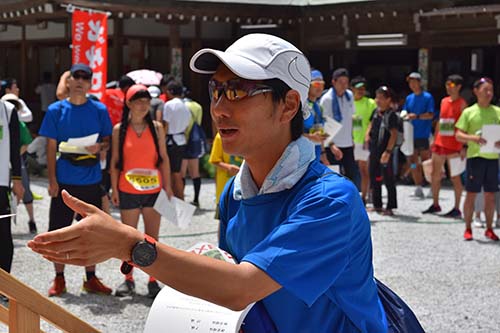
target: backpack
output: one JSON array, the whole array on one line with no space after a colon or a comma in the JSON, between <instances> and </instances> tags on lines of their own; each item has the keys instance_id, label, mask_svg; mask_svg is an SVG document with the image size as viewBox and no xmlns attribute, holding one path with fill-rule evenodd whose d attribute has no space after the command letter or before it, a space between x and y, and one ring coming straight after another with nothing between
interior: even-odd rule
<instances>
[{"instance_id":1,"label":"backpack","mask_svg":"<svg viewBox=\"0 0 500 333\"><path fill-rule=\"evenodd\" d=\"M201 126L195 121L194 121L189 135L185 153L186 158L194 159L195 158L199 158L206 154L208 150L207 145L207 141L205 133Z\"/></svg>"},{"instance_id":2,"label":"backpack","mask_svg":"<svg viewBox=\"0 0 500 333\"><path fill-rule=\"evenodd\" d=\"M403 118L401 118L400 113L396 111L389 110L385 112L384 113L382 119L381 125L379 131L379 141L377 142L382 142L386 129L388 130L389 126L389 118L391 113L395 113L397 116L397 137L395 145L394 149L395 148L399 147L403 144L404 140L404 133Z\"/></svg>"}]
</instances>

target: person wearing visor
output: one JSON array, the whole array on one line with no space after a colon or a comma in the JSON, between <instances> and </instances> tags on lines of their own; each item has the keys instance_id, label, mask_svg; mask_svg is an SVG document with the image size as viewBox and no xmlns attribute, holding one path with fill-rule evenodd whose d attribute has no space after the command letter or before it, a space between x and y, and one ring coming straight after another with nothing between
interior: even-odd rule
<instances>
[{"instance_id":1,"label":"person wearing visor","mask_svg":"<svg viewBox=\"0 0 500 333\"><path fill-rule=\"evenodd\" d=\"M91 87L92 71L90 67L84 64L73 64L70 70L70 75L66 82L69 97L50 105L42 123L39 134L47 138L48 191L51 198L49 214L49 230L57 230L71 225L74 215L73 209L64 204L61 192L65 189L97 207L101 207L101 193L100 185L102 178L101 170L98 156L100 152L108 150L112 127L106 107L102 103L87 98L86 94ZM94 144L85 148L89 155L66 154L62 153L56 160L56 153L61 142L66 142L71 138L84 137L98 133L98 141ZM95 275L95 265L86 265L86 278L83 285L83 289L90 293L110 294L112 290L103 284ZM55 263L56 276L51 287L48 292L49 296L57 296L66 292L66 287L64 273L64 263Z\"/></svg>"},{"instance_id":2,"label":"person wearing visor","mask_svg":"<svg viewBox=\"0 0 500 333\"><path fill-rule=\"evenodd\" d=\"M488 78L482 78L475 81L473 85L473 91L477 99L477 103L465 109L454 126L457 130L455 135L457 140L462 143L467 144L467 158L466 171L467 175L465 184L466 194L464 205L464 218L466 226L464 234L464 239L468 241L473 239L472 230L471 226L475 199L477 194L483 189L484 193L484 211L486 219L486 224L485 237L494 241L499 241L498 237L492 229L494 210L495 210L495 193L498 192L498 153L489 153L481 152L481 146L485 145L488 141L482 135L482 129L484 125L493 124L500 124L500 108L490 103L493 97L493 81ZM500 148L500 141L496 141L493 146Z\"/></svg>"},{"instance_id":3,"label":"person wearing visor","mask_svg":"<svg viewBox=\"0 0 500 333\"><path fill-rule=\"evenodd\" d=\"M212 117L220 134L224 151L245 158L240 171L227 185L220 199L220 227L219 246L234 257L237 265L175 249L165 244L155 243L148 248L148 260L139 260L137 248L144 248L145 236L135 229L121 225L95 207L63 192L68 206L88 216L79 224L63 230L39 235L28 243L31 248L52 261L76 264L96 263L113 257L131 262L175 289L235 310L241 310L256 301L247 317L259 310L258 319L267 318L266 323L277 332L387 332L386 316L379 300L373 274L370 223L357 190L351 182L317 161L313 144L303 136L302 104L306 103L310 84L310 65L302 52L285 40L268 34L249 34L237 40L225 51L202 49L193 56L189 65L193 71L211 76L209 87ZM78 246L82 242L92 245L93 251L89 252ZM258 325L258 321L245 321L244 332L252 324Z\"/></svg>"},{"instance_id":4,"label":"person wearing visor","mask_svg":"<svg viewBox=\"0 0 500 333\"><path fill-rule=\"evenodd\" d=\"M146 234L158 240L161 216L153 207L162 188L166 191L169 198L173 195L170 185L170 168L165 146L163 125L159 122L153 120L149 111L150 107L151 97L147 87L143 85L132 85L127 91L125 100L128 107L124 109L123 121L113 127L111 168L112 202L116 207L120 207L121 220L125 224L137 228L140 215L143 217ZM135 293L135 284L132 270L126 276L124 281L115 292L115 296L127 296ZM160 290L158 283L151 275L148 284L148 296L154 298Z\"/></svg>"},{"instance_id":5,"label":"person wearing visor","mask_svg":"<svg viewBox=\"0 0 500 333\"><path fill-rule=\"evenodd\" d=\"M325 165L329 164L327 159L325 150L323 148L323 144L325 137L323 130L325 121L323 117L322 109L317 101L323 92L325 84L322 73L317 70L311 70L311 82L308 93L307 103L303 104L304 132L304 136L315 144L316 157L318 161L322 161Z\"/></svg>"}]
</instances>

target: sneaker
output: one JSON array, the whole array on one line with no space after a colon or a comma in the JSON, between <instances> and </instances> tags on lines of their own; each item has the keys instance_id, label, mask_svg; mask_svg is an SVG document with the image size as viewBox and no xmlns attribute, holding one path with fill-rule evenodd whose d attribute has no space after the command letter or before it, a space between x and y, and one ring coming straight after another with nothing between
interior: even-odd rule
<instances>
[{"instance_id":1,"label":"sneaker","mask_svg":"<svg viewBox=\"0 0 500 333\"><path fill-rule=\"evenodd\" d=\"M393 213L392 209L385 209L384 211L383 209L382 215L387 216L394 216L394 211Z\"/></svg>"},{"instance_id":2,"label":"sneaker","mask_svg":"<svg viewBox=\"0 0 500 333\"><path fill-rule=\"evenodd\" d=\"M475 217L473 222L473 226L479 228L484 228L485 226L485 222L481 221L481 219L477 217Z\"/></svg>"},{"instance_id":3,"label":"sneaker","mask_svg":"<svg viewBox=\"0 0 500 333\"><path fill-rule=\"evenodd\" d=\"M34 192L32 192L32 196L34 200L43 200L43 196L38 194Z\"/></svg>"},{"instance_id":4,"label":"sneaker","mask_svg":"<svg viewBox=\"0 0 500 333\"><path fill-rule=\"evenodd\" d=\"M489 228L487 230L486 228L485 235L486 237L494 241L499 241L499 237L494 233L493 229Z\"/></svg>"},{"instance_id":5,"label":"sneaker","mask_svg":"<svg viewBox=\"0 0 500 333\"><path fill-rule=\"evenodd\" d=\"M51 287L50 288L48 292L48 297L58 296L66 292L65 280L64 277L60 276L56 276Z\"/></svg>"},{"instance_id":6,"label":"sneaker","mask_svg":"<svg viewBox=\"0 0 500 333\"><path fill-rule=\"evenodd\" d=\"M424 193L421 187L417 187L414 192L414 196L420 198L424 198Z\"/></svg>"},{"instance_id":7,"label":"sneaker","mask_svg":"<svg viewBox=\"0 0 500 333\"><path fill-rule=\"evenodd\" d=\"M112 289L106 286L95 276L93 276L90 280L86 281L84 281L82 288L85 291L89 293L95 293L97 294L108 295L112 293Z\"/></svg>"},{"instance_id":8,"label":"sneaker","mask_svg":"<svg viewBox=\"0 0 500 333\"><path fill-rule=\"evenodd\" d=\"M433 195L432 190L429 190L429 191L426 196L426 198L433 198Z\"/></svg>"},{"instance_id":9,"label":"sneaker","mask_svg":"<svg viewBox=\"0 0 500 333\"><path fill-rule=\"evenodd\" d=\"M464 238L466 241L470 241L473 240L472 230L470 229L466 229L464 233Z\"/></svg>"},{"instance_id":10,"label":"sneaker","mask_svg":"<svg viewBox=\"0 0 500 333\"><path fill-rule=\"evenodd\" d=\"M438 204L436 207L433 203L429 208L423 211L422 214L433 214L439 212L441 212L441 208Z\"/></svg>"},{"instance_id":11,"label":"sneaker","mask_svg":"<svg viewBox=\"0 0 500 333\"><path fill-rule=\"evenodd\" d=\"M191 204L199 208L199 206L200 206L198 201L192 201Z\"/></svg>"},{"instance_id":12,"label":"sneaker","mask_svg":"<svg viewBox=\"0 0 500 333\"><path fill-rule=\"evenodd\" d=\"M148 282L147 288L148 286L148 297L152 298L154 299L160 291L161 289L157 281L151 281L153 282Z\"/></svg>"},{"instance_id":13,"label":"sneaker","mask_svg":"<svg viewBox=\"0 0 500 333\"><path fill-rule=\"evenodd\" d=\"M447 213L441 216L445 217L460 219L462 216L461 210L454 208Z\"/></svg>"},{"instance_id":14,"label":"sneaker","mask_svg":"<svg viewBox=\"0 0 500 333\"><path fill-rule=\"evenodd\" d=\"M123 283L119 285L115 291L115 296L121 297L126 296L130 296L134 294L135 294L135 282L132 280L125 279Z\"/></svg>"},{"instance_id":15,"label":"sneaker","mask_svg":"<svg viewBox=\"0 0 500 333\"><path fill-rule=\"evenodd\" d=\"M32 234L36 234L37 232L37 227L35 222L31 220L28 222L29 228L29 232Z\"/></svg>"}]
</instances>

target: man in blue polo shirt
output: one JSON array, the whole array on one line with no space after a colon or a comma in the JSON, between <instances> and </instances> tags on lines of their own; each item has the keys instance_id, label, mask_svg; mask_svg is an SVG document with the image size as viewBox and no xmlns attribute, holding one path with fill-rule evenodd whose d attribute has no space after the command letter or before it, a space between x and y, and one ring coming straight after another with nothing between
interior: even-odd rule
<instances>
[{"instance_id":1,"label":"man in blue polo shirt","mask_svg":"<svg viewBox=\"0 0 500 333\"><path fill-rule=\"evenodd\" d=\"M412 93L406 97L405 103L402 110L406 110L414 128L414 154L409 158L411 171L416 188L414 194L416 197L423 198L424 194L422 189L423 177L421 161L422 162L430 158L429 142L429 138L431 134L432 124L433 119L438 117L438 113L435 108L434 100L431 94L423 90L421 83L421 73L413 72L407 76L407 81Z\"/></svg>"},{"instance_id":2,"label":"man in blue polo shirt","mask_svg":"<svg viewBox=\"0 0 500 333\"><path fill-rule=\"evenodd\" d=\"M112 125L106 107L101 103L87 98L86 95L91 86L92 71L89 66L82 64L75 64L71 68L67 83L69 98L50 104L38 134L47 138L47 163L49 183L48 191L51 198L49 217L49 230L55 230L71 225L75 213L63 203L61 195L63 189L76 193L87 201L101 208L101 172L99 160L99 152L107 150L109 145L109 138L112 132ZM87 155L81 155L62 153L56 162L56 153L61 142L66 142L71 138L83 137L98 133L98 140L96 144L86 147ZM89 292L104 294L111 294L111 289L105 286L95 275L95 266L87 266L83 289ZM63 294L66 290L63 264L55 263L56 276L48 293L50 297Z\"/></svg>"},{"instance_id":3,"label":"man in blue polo shirt","mask_svg":"<svg viewBox=\"0 0 500 333\"><path fill-rule=\"evenodd\" d=\"M349 180L333 172L316 160L314 144L303 136L302 103L306 103L310 84L310 66L302 52L285 40L268 34L250 34L240 38L225 51L206 49L198 51L191 60L190 67L194 72L211 75L209 86L211 102L211 115L217 127L225 152L244 157L245 161L233 182L229 182L220 200L221 223L219 245L233 256L238 263L233 264L179 250L152 240L136 229L117 223L110 216L64 192L64 201L72 208L87 215L80 223L69 228L39 235L27 245L54 261L76 264L83 262L99 262L114 257L130 262L161 281L180 291L235 310L240 310L257 301L250 311L258 319L266 318L268 327L274 327L274 332L344 332L387 332L386 316L379 299L373 275L370 223L357 190ZM247 320L242 332L264 332L248 329L260 322ZM86 242L95 250L89 253L81 242ZM65 257L68 250L77 260Z\"/></svg>"}]
</instances>

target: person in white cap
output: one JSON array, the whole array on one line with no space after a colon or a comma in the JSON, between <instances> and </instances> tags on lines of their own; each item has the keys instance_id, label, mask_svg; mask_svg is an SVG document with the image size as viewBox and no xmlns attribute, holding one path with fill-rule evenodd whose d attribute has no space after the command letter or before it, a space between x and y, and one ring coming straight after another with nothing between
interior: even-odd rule
<instances>
[{"instance_id":1,"label":"person in white cap","mask_svg":"<svg viewBox=\"0 0 500 333\"><path fill-rule=\"evenodd\" d=\"M128 261L172 287L183 292L235 310L241 310L253 302L258 302L250 311L258 321L246 321L242 331L252 331L248 326L260 324L262 319L277 332L387 332L386 316L378 297L373 275L370 224L358 192L352 183L315 160L314 145L303 136L301 103L306 103L310 81L310 66L302 52L285 40L268 34L250 34L239 39L225 51L206 49L198 51L191 60L190 67L195 72L211 75L209 86L212 117L220 134L224 151L244 157L245 161L236 177L227 186L220 199L221 220L219 246L231 254L239 264L234 265L207 257L181 251L157 242L152 242L137 230L118 223L98 209L64 193L67 205L88 216L78 224L66 229L39 235L29 242L30 247L50 260L78 265L99 262L113 257ZM92 252L80 247L81 242L91 247Z\"/></svg>"}]
</instances>

